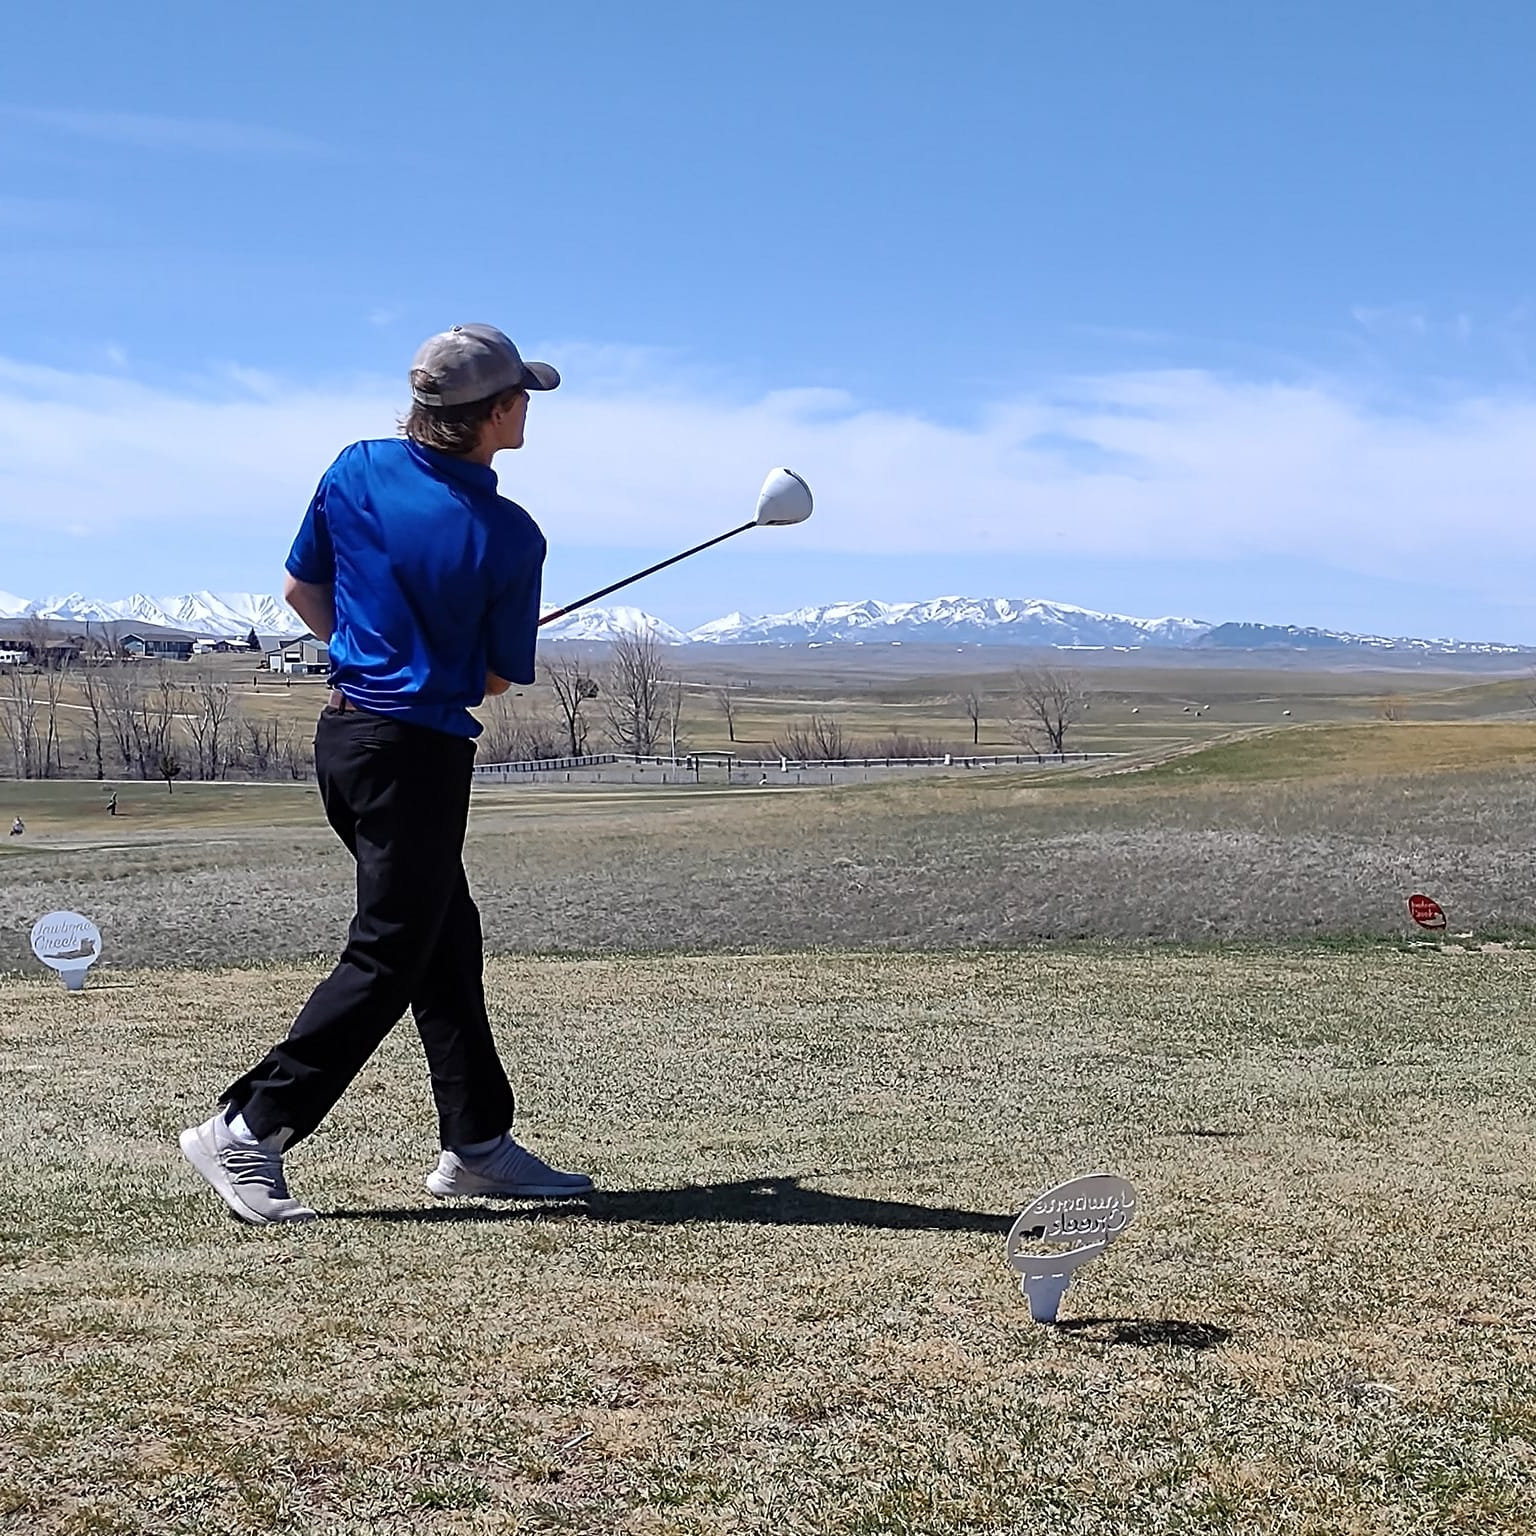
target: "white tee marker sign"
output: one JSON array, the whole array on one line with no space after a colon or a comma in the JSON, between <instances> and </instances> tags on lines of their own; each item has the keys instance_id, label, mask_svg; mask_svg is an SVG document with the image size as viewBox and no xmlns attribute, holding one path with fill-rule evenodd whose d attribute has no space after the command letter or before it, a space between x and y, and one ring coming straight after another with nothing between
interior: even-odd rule
<instances>
[{"instance_id":1,"label":"white tee marker sign","mask_svg":"<svg viewBox=\"0 0 1536 1536\"><path fill-rule=\"evenodd\" d=\"M1033 1321L1054 1324L1060 1302L1076 1269L1098 1257L1128 1227L1135 1214L1138 1198L1126 1179L1103 1173L1077 1178L1044 1193L1022 1212L1010 1232L1006 1246L1007 1264L1020 1276L1020 1287L1028 1300ZM1065 1251L1031 1252L1031 1245L1057 1246Z\"/></svg>"},{"instance_id":2,"label":"white tee marker sign","mask_svg":"<svg viewBox=\"0 0 1536 1536\"><path fill-rule=\"evenodd\" d=\"M39 919L31 931L31 946L37 959L60 974L69 990L81 990L88 969L100 957L102 945L101 936L95 924L77 913L58 910Z\"/></svg>"}]
</instances>

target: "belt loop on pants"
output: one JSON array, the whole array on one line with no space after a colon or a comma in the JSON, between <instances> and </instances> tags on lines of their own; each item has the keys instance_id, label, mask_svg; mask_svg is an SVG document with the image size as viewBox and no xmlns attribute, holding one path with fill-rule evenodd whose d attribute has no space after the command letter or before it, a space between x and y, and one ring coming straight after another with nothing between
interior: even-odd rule
<instances>
[{"instance_id":1,"label":"belt loop on pants","mask_svg":"<svg viewBox=\"0 0 1536 1536\"><path fill-rule=\"evenodd\" d=\"M338 712L361 712L356 704L350 700L338 689L332 688L329 696L328 707Z\"/></svg>"}]
</instances>

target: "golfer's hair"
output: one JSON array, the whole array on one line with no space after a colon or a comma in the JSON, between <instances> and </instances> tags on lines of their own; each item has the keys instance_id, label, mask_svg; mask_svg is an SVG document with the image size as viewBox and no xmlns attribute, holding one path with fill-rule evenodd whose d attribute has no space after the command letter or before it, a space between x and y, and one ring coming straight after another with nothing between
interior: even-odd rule
<instances>
[{"instance_id":1,"label":"golfer's hair","mask_svg":"<svg viewBox=\"0 0 1536 1536\"><path fill-rule=\"evenodd\" d=\"M399 422L400 429L405 436L420 445L443 453L462 455L473 451L479 440L481 427L497 407L514 399L521 391L513 388L475 402L451 407L428 406L413 400L409 411ZM420 373L420 382L430 387L433 382L430 375ZM418 383L418 373L412 372L412 384Z\"/></svg>"}]
</instances>

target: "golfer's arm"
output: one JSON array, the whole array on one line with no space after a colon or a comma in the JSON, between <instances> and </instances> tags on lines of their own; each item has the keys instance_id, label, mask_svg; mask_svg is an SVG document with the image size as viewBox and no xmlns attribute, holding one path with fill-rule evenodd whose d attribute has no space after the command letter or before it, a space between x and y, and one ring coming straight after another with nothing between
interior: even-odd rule
<instances>
[{"instance_id":1,"label":"golfer's arm","mask_svg":"<svg viewBox=\"0 0 1536 1536\"><path fill-rule=\"evenodd\" d=\"M334 590L332 585L301 582L290 573L285 576L284 600L304 622L315 637L322 642L329 643L335 629Z\"/></svg>"},{"instance_id":2,"label":"golfer's arm","mask_svg":"<svg viewBox=\"0 0 1536 1536\"><path fill-rule=\"evenodd\" d=\"M508 691L511 686L509 681L499 676L493 671L487 669L485 684L485 696L489 697L501 695Z\"/></svg>"}]
</instances>

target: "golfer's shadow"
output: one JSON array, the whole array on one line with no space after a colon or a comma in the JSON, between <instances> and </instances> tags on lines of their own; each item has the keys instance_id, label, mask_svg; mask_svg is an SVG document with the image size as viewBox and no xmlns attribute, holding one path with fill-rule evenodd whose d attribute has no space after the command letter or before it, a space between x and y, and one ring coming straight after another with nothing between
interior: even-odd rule
<instances>
[{"instance_id":1,"label":"golfer's shadow","mask_svg":"<svg viewBox=\"0 0 1536 1536\"><path fill-rule=\"evenodd\" d=\"M1231 1330L1209 1322L1183 1320L1122 1317L1085 1317L1060 1320L1051 1326L1058 1332L1083 1336L1089 1342L1148 1348L1162 1346L1200 1350L1216 1347L1229 1341L1232 1336Z\"/></svg>"},{"instance_id":2,"label":"golfer's shadow","mask_svg":"<svg viewBox=\"0 0 1536 1536\"><path fill-rule=\"evenodd\" d=\"M893 1230L944 1230L1007 1234L1014 1216L843 1195L803 1187L798 1177L782 1176L666 1188L595 1192L580 1200L533 1205L465 1205L334 1210L329 1218L402 1222L473 1222L574 1220L661 1225L715 1222L791 1226L846 1226Z\"/></svg>"}]
</instances>

